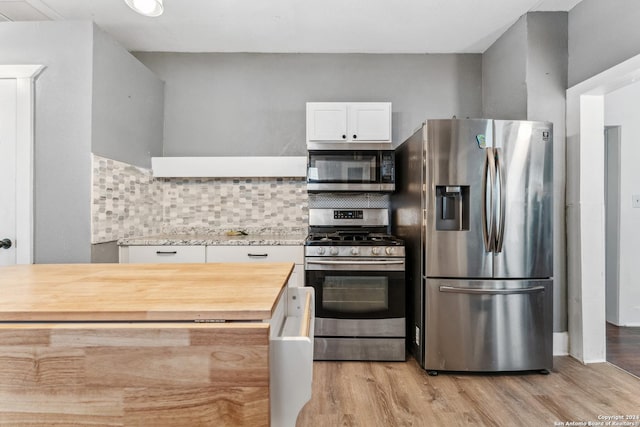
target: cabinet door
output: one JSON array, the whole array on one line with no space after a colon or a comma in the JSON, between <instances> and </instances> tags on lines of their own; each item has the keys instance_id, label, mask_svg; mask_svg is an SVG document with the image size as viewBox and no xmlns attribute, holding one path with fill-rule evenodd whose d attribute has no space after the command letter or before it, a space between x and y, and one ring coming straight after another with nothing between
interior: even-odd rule
<instances>
[{"instance_id":1,"label":"cabinet door","mask_svg":"<svg viewBox=\"0 0 640 427\"><path fill-rule=\"evenodd\" d=\"M347 103L322 102L317 103L307 103L307 141L342 141L347 139Z\"/></svg>"},{"instance_id":2,"label":"cabinet door","mask_svg":"<svg viewBox=\"0 0 640 427\"><path fill-rule=\"evenodd\" d=\"M348 132L347 139L353 142L364 141L372 141L391 142L391 103L350 103L348 111Z\"/></svg>"}]
</instances>

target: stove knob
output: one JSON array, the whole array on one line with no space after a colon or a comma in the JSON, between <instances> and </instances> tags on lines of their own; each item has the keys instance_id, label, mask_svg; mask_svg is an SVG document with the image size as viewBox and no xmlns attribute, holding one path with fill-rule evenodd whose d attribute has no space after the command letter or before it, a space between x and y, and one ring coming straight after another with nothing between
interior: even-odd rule
<instances>
[{"instance_id":1,"label":"stove knob","mask_svg":"<svg viewBox=\"0 0 640 427\"><path fill-rule=\"evenodd\" d=\"M393 247L387 247L386 246L385 251L387 255L392 255L395 251Z\"/></svg>"},{"instance_id":2,"label":"stove knob","mask_svg":"<svg viewBox=\"0 0 640 427\"><path fill-rule=\"evenodd\" d=\"M373 247L371 250L372 254L374 255L378 255L379 253L379 248L377 247Z\"/></svg>"},{"instance_id":3,"label":"stove knob","mask_svg":"<svg viewBox=\"0 0 640 427\"><path fill-rule=\"evenodd\" d=\"M336 255L337 255L339 251L338 252L338 248L334 247L331 247L330 250L330 254L335 256Z\"/></svg>"},{"instance_id":4,"label":"stove knob","mask_svg":"<svg viewBox=\"0 0 640 427\"><path fill-rule=\"evenodd\" d=\"M325 252L325 248L323 247L319 247L318 249L317 247L317 252L319 255L323 255Z\"/></svg>"},{"instance_id":5,"label":"stove knob","mask_svg":"<svg viewBox=\"0 0 640 427\"><path fill-rule=\"evenodd\" d=\"M351 250L351 254L354 255L358 255L359 253L359 248L355 247L352 247Z\"/></svg>"}]
</instances>

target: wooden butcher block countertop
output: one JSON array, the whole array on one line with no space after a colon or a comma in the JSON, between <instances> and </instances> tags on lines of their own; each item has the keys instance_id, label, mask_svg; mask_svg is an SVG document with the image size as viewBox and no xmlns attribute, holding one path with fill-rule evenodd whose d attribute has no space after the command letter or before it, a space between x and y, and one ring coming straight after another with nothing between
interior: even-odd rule
<instances>
[{"instance_id":1,"label":"wooden butcher block countertop","mask_svg":"<svg viewBox=\"0 0 640 427\"><path fill-rule=\"evenodd\" d=\"M0 322L15 321L39 321L48 322L71 321L158 321L231 320L261 321L270 319L279 296L284 288L294 267L293 263L212 263L202 264L47 264L0 267L1 286L0 299Z\"/></svg>"}]
</instances>

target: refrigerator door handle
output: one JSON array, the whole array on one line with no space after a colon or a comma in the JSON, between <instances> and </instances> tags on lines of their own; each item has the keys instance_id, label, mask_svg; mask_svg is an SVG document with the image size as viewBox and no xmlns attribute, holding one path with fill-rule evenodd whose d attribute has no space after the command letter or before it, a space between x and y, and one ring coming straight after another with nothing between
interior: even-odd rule
<instances>
[{"instance_id":1,"label":"refrigerator door handle","mask_svg":"<svg viewBox=\"0 0 640 427\"><path fill-rule=\"evenodd\" d=\"M544 291L544 286L535 286L526 288L516 289L493 289L471 288L465 288L449 286L443 286L438 287L440 292L451 293L474 294L501 295L534 293Z\"/></svg>"},{"instance_id":2,"label":"refrigerator door handle","mask_svg":"<svg viewBox=\"0 0 640 427\"><path fill-rule=\"evenodd\" d=\"M500 151L497 147L495 150L495 165L496 173L498 178L497 182L498 186L498 196L495 200L499 203L499 207L495 210L499 212L499 222L496 231L497 239L496 237L495 252L498 253L502 252L504 238L505 222L505 193L503 183L503 176L502 163L500 159Z\"/></svg>"},{"instance_id":3,"label":"refrigerator door handle","mask_svg":"<svg viewBox=\"0 0 640 427\"><path fill-rule=\"evenodd\" d=\"M482 181L482 210L481 208L483 238L486 252L492 252L493 250L495 239L494 235L495 231L494 195L495 185L495 158L492 148L486 148L486 156L483 170ZM491 182L487 183L487 176L488 174Z\"/></svg>"}]
</instances>

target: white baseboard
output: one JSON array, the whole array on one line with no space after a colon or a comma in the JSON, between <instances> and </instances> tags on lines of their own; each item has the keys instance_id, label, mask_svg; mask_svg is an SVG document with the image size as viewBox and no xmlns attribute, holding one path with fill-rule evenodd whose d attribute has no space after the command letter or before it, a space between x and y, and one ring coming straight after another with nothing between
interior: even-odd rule
<instances>
[{"instance_id":1,"label":"white baseboard","mask_svg":"<svg viewBox=\"0 0 640 427\"><path fill-rule=\"evenodd\" d=\"M569 344L568 336L568 332L553 332L553 356L565 356L569 354L568 349L569 349L568 342Z\"/></svg>"},{"instance_id":2,"label":"white baseboard","mask_svg":"<svg viewBox=\"0 0 640 427\"><path fill-rule=\"evenodd\" d=\"M607 362L606 359L592 359L588 360L585 360L581 362L586 365L588 364L601 363L605 363Z\"/></svg>"},{"instance_id":3,"label":"white baseboard","mask_svg":"<svg viewBox=\"0 0 640 427\"><path fill-rule=\"evenodd\" d=\"M619 319L613 320L606 319L606 322L617 327L640 327L640 322L624 322L617 320Z\"/></svg>"}]
</instances>

